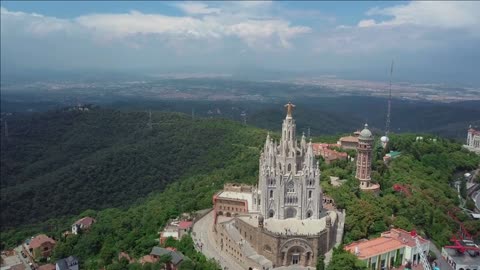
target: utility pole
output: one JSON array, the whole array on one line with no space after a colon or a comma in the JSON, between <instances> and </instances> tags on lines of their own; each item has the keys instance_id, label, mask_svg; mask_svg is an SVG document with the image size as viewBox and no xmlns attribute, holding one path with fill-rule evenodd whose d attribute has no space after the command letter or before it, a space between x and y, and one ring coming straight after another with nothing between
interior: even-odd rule
<instances>
[{"instance_id":1,"label":"utility pole","mask_svg":"<svg viewBox=\"0 0 480 270\"><path fill-rule=\"evenodd\" d=\"M152 114L150 109L149 111L149 118L148 123L147 125L150 130L151 130L153 126L152 123Z\"/></svg>"},{"instance_id":2,"label":"utility pole","mask_svg":"<svg viewBox=\"0 0 480 270\"><path fill-rule=\"evenodd\" d=\"M241 115L243 118L243 122L245 126L247 124L246 119L247 115L245 111L242 111Z\"/></svg>"},{"instance_id":3,"label":"utility pole","mask_svg":"<svg viewBox=\"0 0 480 270\"><path fill-rule=\"evenodd\" d=\"M5 120L4 123L5 137L8 142L9 133L8 135L8 127L7 120Z\"/></svg>"}]
</instances>

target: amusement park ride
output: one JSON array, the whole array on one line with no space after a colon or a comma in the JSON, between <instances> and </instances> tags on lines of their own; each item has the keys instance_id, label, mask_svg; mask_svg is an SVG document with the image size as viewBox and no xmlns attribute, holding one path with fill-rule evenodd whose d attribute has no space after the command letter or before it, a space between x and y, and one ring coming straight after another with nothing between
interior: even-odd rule
<instances>
[{"instance_id":1,"label":"amusement park ride","mask_svg":"<svg viewBox=\"0 0 480 270\"><path fill-rule=\"evenodd\" d=\"M454 244L452 245L444 247L456 250L459 254L463 254L466 252L471 256L476 256L480 255L480 248L476 245L474 241L480 236L480 231L473 235L468 231L463 223L458 218L455 213L463 211L461 209L454 207L447 212L449 217L458 224L460 228L458 232L452 236L450 241ZM417 250L421 251L420 256L424 270L431 270L432 268L426 259L415 231L412 231L411 234L412 238L415 239ZM394 191L403 193L405 196L410 197L412 194L412 187L409 185L403 185L398 183L393 185ZM432 269L438 269L437 267Z\"/></svg>"}]
</instances>

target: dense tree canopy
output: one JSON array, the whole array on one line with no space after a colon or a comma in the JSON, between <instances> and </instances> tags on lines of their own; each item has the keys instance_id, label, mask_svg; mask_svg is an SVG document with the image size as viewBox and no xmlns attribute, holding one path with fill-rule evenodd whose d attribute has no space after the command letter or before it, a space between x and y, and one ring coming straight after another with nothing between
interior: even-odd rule
<instances>
[{"instance_id":1,"label":"dense tree canopy","mask_svg":"<svg viewBox=\"0 0 480 270\"><path fill-rule=\"evenodd\" d=\"M2 192L2 245L12 247L27 237L42 232L54 236L58 241L52 260L70 255L80 256L83 269L98 269L104 266L110 269L142 269L139 263L126 264L125 260L118 260L118 252L126 252L136 259L149 253L152 247L158 244L158 232L169 219L183 213L211 207L213 194L227 182L256 183L258 175L258 156L267 132L221 119L192 119L184 115L172 113L153 113L153 128L148 127L146 113L113 111L97 109L86 113L58 111L39 115L19 117L9 125L11 135L7 142L2 134ZM330 165L321 163L322 185L326 193L334 198L338 207L346 209L345 243L365 238L375 237L393 225L408 230L415 228L440 245L446 244L449 238L458 228L446 213L459 203L457 194L450 184L454 174L479 166L480 158L462 149L460 145L446 140L425 135L423 141L416 141L416 135L391 135L390 149L402 151L402 155L386 166L381 160L384 151L376 146L372 178L382 186L380 195L360 192L354 176L354 163L346 161L336 162ZM218 265L195 251L190 237L171 243L191 259L181 269L217 269ZM351 254L336 249L328 269L364 269L364 265ZM93 216L97 221L88 233L65 238L61 235L77 219L84 216ZM479 223L458 212L459 218L465 221L467 229L473 232L480 229ZM337 189L329 184L329 176L338 176L348 181ZM395 192L392 188L397 183L404 185L411 193ZM162 264L145 264L143 269L158 269Z\"/></svg>"}]
</instances>

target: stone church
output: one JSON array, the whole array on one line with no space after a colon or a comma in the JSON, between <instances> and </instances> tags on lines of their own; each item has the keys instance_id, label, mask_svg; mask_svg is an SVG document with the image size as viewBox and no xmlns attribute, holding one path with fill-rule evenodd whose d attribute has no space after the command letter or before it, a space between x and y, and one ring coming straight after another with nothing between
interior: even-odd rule
<instances>
[{"instance_id":1,"label":"stone church","mask_svg":"<svg viewBox=\"0 0 480 270\"><path fill-rule=\"evenodd\" d=\"M260 155L259 178L258 187L232 184L227 184L223 190L214 195L213 199L215 220L213 229L215 233L216 244L220 249L247 269L271 269L283 266L295 266L295 269L306 269L306 267L315 267L318 256L323 255L335 245L340 212L334 211L328 211L322 207L322 191L320 185L320 174L319 165L315 157L311 142L307 143L304 135L298 142L296 136L296 125L292 115L295 105L289 103L285 105L287 112L283 122L281 139L277 142L267 135L265 146Z\"/></svg>"},{"instance_id":2,"label":"stone church","mask_svg":"<svg viewBox=\"0 0 480 270\"><path fill-rule=\"evenodd\" d=\"M260 206L259 210L265 218L284 219L292 218L299 219L306 219L308 218L319 219L321 210L321 203L320 172L318 162L315 158L311 141L308 144L303 134L299 144L296 137L296 126L295 121L292 116L293 104L289 103L286 105L287 113L282 125L282 135L279 142L274 142L268 135L266 140L263 152L261 153L260 162L259 182L258 187L260 191L257 198L254 198L254 202L258 200Z\"/></svg>"}]
</instances>

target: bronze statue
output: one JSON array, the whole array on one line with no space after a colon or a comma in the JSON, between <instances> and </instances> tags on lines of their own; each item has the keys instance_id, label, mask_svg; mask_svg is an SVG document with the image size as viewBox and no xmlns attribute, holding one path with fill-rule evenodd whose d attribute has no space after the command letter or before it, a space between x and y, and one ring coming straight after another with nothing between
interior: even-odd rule
<instances>
[{"instance_id":1,"label":"bronze statue","mask_svg":"<svg viewBox=\"0 0 480 270\"><path fill-rule=\"evenodd\" d=\"M287 109L287 116L290 116L291 118L292 114L293 108L295 108L295 105L290 102L288 102L284 107L288 108Z\"/></svg>"}]
</instances>

